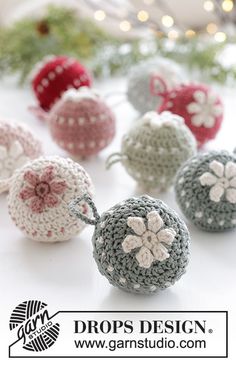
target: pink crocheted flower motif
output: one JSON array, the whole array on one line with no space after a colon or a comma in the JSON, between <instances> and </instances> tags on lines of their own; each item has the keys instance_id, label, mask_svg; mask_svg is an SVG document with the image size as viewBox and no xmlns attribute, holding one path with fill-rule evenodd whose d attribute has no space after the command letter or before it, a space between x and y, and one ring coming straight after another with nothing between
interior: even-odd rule
<instances>
[{"instance_id":1,"label":"pink crocheted flower motif","mask_svg":"<svg viewBox=\"0 0 236 365\"><path fill-rule=\"evenodd\" d=\"M64 193L67 187L65 180L57 180L53 170L53 166L49 166L44 169L41 175L31 170L26 171L24 175L24 180L28 183L27 186L20 191L20 197L23 201L30 200L30 206L31 210L35 213L41 213L47 208L52 208L58 206L60 201L58 196Z\"/></svg>"}]
</instances>

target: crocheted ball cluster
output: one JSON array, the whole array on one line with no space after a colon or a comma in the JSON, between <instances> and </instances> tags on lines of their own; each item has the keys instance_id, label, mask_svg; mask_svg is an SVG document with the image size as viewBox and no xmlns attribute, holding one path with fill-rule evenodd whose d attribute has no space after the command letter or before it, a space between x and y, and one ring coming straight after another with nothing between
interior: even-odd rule
<instances>
[{"instance_id":1,"label":"crocheted ball cluster","mask_svg":"<svg viewBox=\"0 0 236 365\"><path fill-rule=\"evenodd\" d=\"M222 231L236 227L236 155L230 153L226 151L211 151L190 159L179 171L177 176L175 185L176 197L179 205L186 217L191 221L199 228L208 231Z\"/></svg>"},{"instance_id":2,"label":"crocheted ball cluster","mask_svg":"<svg viewBox=\"0 0 236 365\"><path fill-rule=\"evenodd\" d=\"M25 125L18 122L7 120L0 120L0 180L4 179L9 179L13 174L16 169L22 166L30 160L38 157L42 154L41 143L36 137Z\"/></svg>"},{"instance_id":3,"label":"crocheted ball cluster","mask_svg":"<svg viewBox=\"0 0 236 365\"><path fill-rule=\"evenodd\" d=\"M220 128L223 118L223 105L220 97L207 86L203 84L189 84L180 86L174 89L167 94L161 106L156 109L160 112L167 110L177 114L183 117L187 126L188 126L197 139L199 147L208 141L215 138L216 135Z\"/></svg>"},{"instance_id":4,"label":"crocheted ball cluster","mask_svg":"<svg viewBox=\"0 0 236 365\"><path fill-rule=\"evenodd\" d=\"M82 65L75 59L64 56L49 56L44 58L41 62L37 64L32 72L32 86L33 90L41 108L47 111L51 109L54 104L61 96L67 89L74 88L78 89L82 86L91 86L92 81L91 77L86 68Z\"/></svg>"},{"instance_id":5,"label":"crocheted ball cluster","mask_svg":"<svg viewBox=\"0 0 236 365\"><path fill-rule=\"evenodd\" d=\"M183 82L183 76L180 69L177 64L172 61L164 59L159 58L154 60L144 62L136 66L131 70L128 81L127 96L129 101L133 106L137 110L142 114L150 110L154 110L159 107L163 99L162 93L166 92L166 90L174 87L181 82Z\"/></svg>"},{"instance_id":6,"label":"crocheted ball cluster","mask_svg":"<svg viewBox=\"0 0 236 365\"><path fill-rule=\"evenodd\" d=\"M68 207L69 202L79 195L84 193L93 194L93 186L89 176L81 166L69 159L65 159L60 157L42 157L27 164L14 175L9 192L8 199L8 210L11 217L16 226L27 236L33 240L47 242L54 242L67 240L74 236L84 228L85 224L81 221L76 219L70 215ZM80 208L85 214L89 213L87 204L81 204Z\"/></svg>"},{"instance_id":7,"label":"crocheted ball cluster","mask_svg":"<svg viewBox=\"0 0 236 365\"><path fill-rule=\"evenodd\" d=\"M121 153L122 162L128 172L139 184L145 188L164 190L169 188L173 183L177 171L182 164L196 152L196 141L190 130L185 125L181 117L168 112L165 112L159 115L155 112L150 112L145 114L137 124L124 137L122 142Z\"/></svg>"},{"instance_id":8,"label":"crocheted ball cluster","mask_svg":"<svg viewBox=\"0 0 236 365\"><path fill-rule=\"evenodd\" d=\"M57 144L71 154L71 155L82 158L97 154L101 150L110 144L115 134L115 117L112 111L100 96L96 94L93 90L86 88L82 88L78 90L69 90L65 92L61 100L57 102L51 111L48 121L52 137Z\"/></svg>"},{"instance_id":9,"label":"crocheted ball cluster","mask_svg":"<svg viewBox=\"0 0 236 365\"><path fill-rule=\"evenodd\" d=\"M190 237L186 225L178 216L175 212L165 205L162 201L146 196L141 197L128 199L116 205L101 215L101 216L95 227L95 231L93 237L94 257L100 271L109 281L112 285L129 292L150 294L174 284L184 273L188 262Z\"/></svg>"}]
</instances>

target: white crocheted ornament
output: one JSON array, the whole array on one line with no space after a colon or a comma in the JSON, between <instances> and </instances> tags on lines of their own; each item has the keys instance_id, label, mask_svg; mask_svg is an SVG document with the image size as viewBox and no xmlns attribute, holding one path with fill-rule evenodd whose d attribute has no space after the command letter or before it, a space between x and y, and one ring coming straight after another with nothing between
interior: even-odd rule
<instances>
[{"instance_id":1,"label":"white crocheted ornament","mask_svg":"<svg viewBox=\"0 0 236 365\"><path fill-rule=\"evenodd\" d=\"M33 159L38 158L42 153L41 143L31 130L26 127L25 125L15 121L9 120L2 120L1 118L0 123L0 193L8 190L9 183L12 176L16 169L20 168L29 161Z\"/></svg>"},{"instance_id":2,"label":"white crocheted ornament","mask_svg":"<svg viewBox=\"0 0 236 365\"><path fill-rule=\"evenodd\" d=\"M17 171L12 179L8 199L8 208L10 216L17 227L28 237L36 241L49 242L54 242L67 240L79 233L84 228L85 224L71 215L68 208L68 203L80 194L88 193L92 197L94 189L90 177L82 167L68 158L55 157L43 157L25 165L22 169ZM86 214L90 214L89 207L85 204L81 204L80 209Z\"/></svg>"},{"instance_id":3,"label":"white crocheted ornament","mask_svg":"<svg viewBox=\"0 0 236 365\"><path fill-rule=\"evenodd\" d=\"M162 104L165 93L179 84L185 81L185 76L181 68L174 62L157 56L156 58L142 62L132 68L128 79L127 94L128 99L135 109L142 114L150 110L156 110Z\"/></svg>"}]
</instances>

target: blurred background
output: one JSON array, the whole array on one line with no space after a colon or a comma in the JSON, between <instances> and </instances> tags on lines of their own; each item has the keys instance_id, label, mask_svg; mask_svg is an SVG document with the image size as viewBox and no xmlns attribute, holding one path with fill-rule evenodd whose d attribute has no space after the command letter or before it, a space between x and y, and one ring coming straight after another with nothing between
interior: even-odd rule
<instances>
[{"instance_id":1,"label":"blurred background","mask_svg":"<svg viewBox=\"0 0 236 365\"><path fill-rule=\"evenodd\" d=\"M173 59L185 66L199 78L212 80L222 83L234 83L236 76L236 47L235 43L236 5L234 0L113 0L108 1L102 0L20 0L0 0L1 11L0 16L0 71L2 75L17 72L20 76L20 81L24 81L35 63L48 54L65 54L77 57L94 71L95 76L104 77L116 74L125 74L131 66L140 61L159 55Z\"/></svg>"}]
</instances>

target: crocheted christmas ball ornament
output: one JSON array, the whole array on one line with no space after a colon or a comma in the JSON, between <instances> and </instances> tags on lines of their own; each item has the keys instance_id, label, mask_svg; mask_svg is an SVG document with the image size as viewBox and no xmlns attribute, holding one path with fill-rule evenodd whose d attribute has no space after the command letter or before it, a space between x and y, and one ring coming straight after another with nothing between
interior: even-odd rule
<instances>
[{"instance_id":1,"label":"crocheted christmas ball ornament","mask_svg":"<svg viewBox=\"0 0 236 365\"><path fill-rule=\"evenodd\" d=\"M110 144L115 134L115 117L112 111L100 96L93 90L84 87L78 90L71 89L64 93L63 97L55 105L51 111L48 120L52 137L57 144L72 155L77 157L84 158L96 154L105 147Z\"/></svg>"},{"instance_id":2,"label":"crocheted christmas ball ornament","mask_svg":"<svg viewBox=\"0 0 236 365\"><path fill-rule=\"evenodd\" d=\"M167 110L177 114L183 117L187 126L188 126L197 139L199 147L208 141L215 138L216 135L220 128L223 118L223 105L220 97L216 94L207 86L203 84L189 84L180 86L168 93L167 93L162 105L157 110L160 112Z\"/></svg>"},{"instance_id":3,"label":"crocheted christmas ball ornament","mask_svg":"<svg viewBox=\"0 0 236 365\"><path fill-rule=\"evenodd\" d=\"M189 257L189 249L190 237L185 223L180 219L176 213L161 201L147 196L143 196L136 198L130 198L114 206L100 216L99 215L91 199L85 196L75 200L70 205L70 209L78 218L83 220L87 223L96 225L92 240L93 244L93 254L100 273L106 277L112 285L129 292L150 294L158 291L158 289L164 289L174 284L185 272ZM94 218L90 220L84 215L77 211L76 206L84 200L93 208Z\"/></svg>"},{"instance_id":4,"label":"crocheted christmas ball ornament","mask_svg":"<svg viewBox=\"0 0 236 365\"><path fill-rule=\"evenodd\" d=\"M45 58L39 63L35 67L31 74L32 82L32 87L36 97L39 103L40 107L46 111L50 110L54 104L68 88L79 88L82 86L90 86L92 82L91 77L86 68L82 65L75 59L64 56L50 56Z\"/></svg>"},{"instance_id":5,"label":"crocheted christmas ball ornament","mask_svg":"<svg viewBox=\"0 0 236 365\"><path fill-rule=\"evenodd\" d=\"M33 133L25 125L15 121L4 120L0 120L0 192L6 191L8 188L9 181L15 170L19 168L32 159L39 157L42 153L41 143Z\"/></svg>"},{"instance_id":6,"label":"crocheted christmas ball ornament","mask_svg":"<svg viewBox=\"0 0 236 365\"><path fill-rule=\"evenodd\" d=\"M107 161L108 168L114 163L121 161L128 173L138 182L140 186L146 189L156 189L163 190L167 189L173 184L176 173L180 166L189 158L196 153L196 142L194 137L189 129L184 123L183 118L169 112L164 112L159 115L155 111L146 113L136 125L123 137L121 149L121 153L115 153L110 156Z\"/></svg>"},{"instance_id":7,"label":"crocheted christmas ball ornament","mask_svg":"<svg viewBox=\"0 0 236 365\"><path fill-rule=\"evenodd\" d=\"M132 69L128 81L127 96L129 101L133 106L137 110L142 114L150 110L154 110L159 107L163 99L163 93L184 81L184 77L178 65L172 61L160 58L145 62L143 62Z\"/></svg>"},{"instance_id":8,"label":"crocheted christmas ball ornament","mask_svg":"<svg viewBox=\"0 0 236 365\"><path fill-rule=\"evenodd\" d=\"M76 219L71 215L68 206L69 202L77 196L86 193L93 195L93 186L90 178L83 168L78 164L69 159L53 156L55 157L42 157L27 164L21 169L16 172L10 187L8 198L8 208L10 216L17 227L28 237L36 241L49 242L54 242L67 240L79 233L85 226L84 222ZM85 213L89 212L87 204L81 204L80 209Z\"/></svg>"},{"instance_id":9,"label":"crocheted christmas ball ornament","mask_svg":"<svg viewBox=\"0 0 236 365\"><path fill-rule=\"evenodd\" d=\"M213 151L194 157L185 163L179 171L177 176L175 185L176 197L179 205L186 217L201 229L208 231L222 231L236 227L236 156L226 151Z\"/></svg>"}]
</instances>

